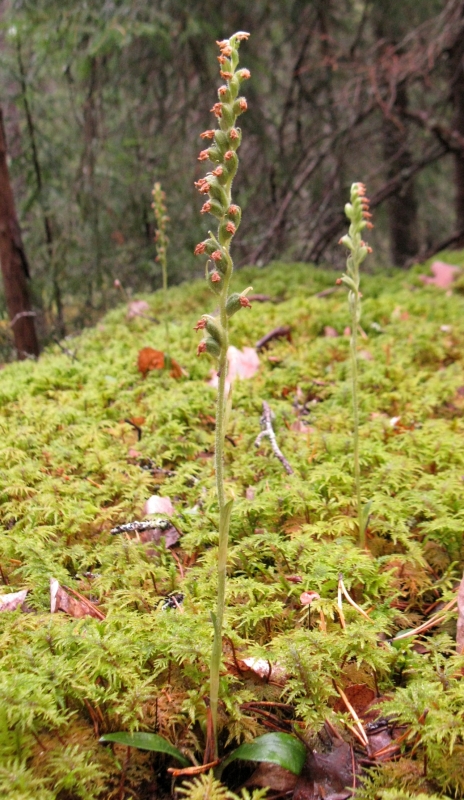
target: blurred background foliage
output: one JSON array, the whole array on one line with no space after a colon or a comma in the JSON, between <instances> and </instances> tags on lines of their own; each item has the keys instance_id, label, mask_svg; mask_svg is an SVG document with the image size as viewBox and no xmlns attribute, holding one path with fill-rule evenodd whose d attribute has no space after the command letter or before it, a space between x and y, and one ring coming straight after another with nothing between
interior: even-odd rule
<instances>
[{"instance_id":1,"label":"blurred background foliage","mask_svg":"<svg viewBox=\"0 0 464 800\"><path fill-rule=\"evenodd\" d=\"M253 78L245 87L250 111L243 119L244 138L234 196L245 212L235 247L236 262L263 265L274 259L342 263L336 245L343 223L343 206L352 180L367 182L377 225L371 237L378 266L406 266L450 240L463 243L457 234L464 233L464 206L459 212L459 158L464 166L464 82L462 66L464 3L459 0L276 0L235 0L155 0L4 0L0 4L0 70L10 172L31 275L31 288L41 340L62 336L92 322L118 299L113 283L116 278L131 292L155 290L161 286L160 266L156 264L151 189L156 179L166 192L170 224L169 272L171 284L198 276L202 269L192 251L209 226L193 183L205 170L196 159L201 145L199 133L213 124L209 110L215 101L218 78L215 41L241 29L253 34L242 50L242 64L250 68ZM6 307L0 297L1 316L6 320Z\"/></svg>"}]
</instances>

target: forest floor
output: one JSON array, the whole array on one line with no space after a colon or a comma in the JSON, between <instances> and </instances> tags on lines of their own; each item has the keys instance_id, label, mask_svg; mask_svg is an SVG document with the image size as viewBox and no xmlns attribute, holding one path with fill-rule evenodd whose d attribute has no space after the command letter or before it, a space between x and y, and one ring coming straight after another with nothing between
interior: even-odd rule
<instances>
[{"instance_id":1,"label":"forest floor","mask_svg":"<svg viewBox=\"0 0 464 800\"><path fill-rule=\"evenodd\" d=\"M279 326L291 329L258 349L259 367L253 376L234 381L226 444L226 492L234 501L231 524L220 719L222 752L267 731L295 732L309 744L308 760L299 778L277 767L226 769L222 779L228 789L199 778L187 797L228 798L246 782L252 798L265 796L253 787L272 785L266 796L311 800L321 797L404 800L410 797L464 797L464 659L456 653L457 591L464 566L464 294L459 279L453 291L423 285L417 271L362 277L364 333L359 347L361 491L369 512L366 550L357 545L347 297L335 274L303 265L275 264L266 269L242 270L235 275L235 287L265 294L231 319L232 345L250 348ZM216 574L217 514L213 456L216 389L209 384L212 362L195 354L199 337L192 329L201 314L214 312L214 299L203 282L183 286L145 297L145 305L119 307L79 336L47 350L39 361L7 365L0 374L0 581L0 796L16 800L110 800L165 798L177 789L166 769L177 764L169 757L99 742L100 735L114 731L156 731L200 765L204 746ZM137 367L142 348L166 351L165 319L169 319L169 353L183 370L150 369L144 378ZM255 447L264 400L270 405L277 443L293 471L289 474L265 437ZM110 529L145 519L147 510L166 520L149 531ZM452 263L464 265L464 253L446 255Z\"/></svg>"}]
</instances>

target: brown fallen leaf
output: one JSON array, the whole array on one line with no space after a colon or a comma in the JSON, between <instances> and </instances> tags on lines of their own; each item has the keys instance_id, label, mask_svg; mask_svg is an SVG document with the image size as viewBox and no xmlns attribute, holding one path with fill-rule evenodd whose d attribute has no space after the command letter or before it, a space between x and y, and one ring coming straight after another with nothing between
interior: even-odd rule
<instances>
[{"instance_id":1,"label":"brown fallen leaf","mask_svg":"<svg viewBox=\"0 0 464 800\"><path fill-rule=\"evenodd\" d=\"M149 371L157 370L161 370L165 368L169 368L171 377L176 378L182 377L185 373L181 366L173 359L169 356L167 356L161 351L156 350L150 347L146 347L139 350L137 366L144 378Z\"/></svg>"},{"instance_id":2,"label":"brown fallen leaf","mask_svg":"<svg viewBox=\"0 0 464 800\"><path fill-rule=\"evenodd\" d=\"M50 577L50 609L51 613L55 613L62 611L75 618L81 618L87 616L91 616L101 620L105 619L104 614L100 611L88 600L78 593L73 591L73 594L76 594L76 598L63 588L56 579Z\"/></svg>"},{"instance_id":3,"label":"brown fallen leaf","mask_svg":"<svg viewBox=\"0 0 464 800\"><path fill-rule=\"evenodd\" d=\"M0 595L0 612L7 611L13 611L20 607L24 610L22 607L28 594L28 590L22 590L17 592Z\"/></svg>"},{"instance_id":4,"label":"brown fallen leaf","mask_svg":"<svg viewBox=\"0 0 464 800\"><path fill-rule=\"evenodd\" d=\"M344 689L344 693L355 710L358 715L362 715L369 705L376 698L375 691L366 684L353 684ZM334 703L334 710L337 712L343 712L347 709L341 697Z\"/></svg>"},{"instance_id":5,"label":"brown fallen leaf","mask_svg":"<svg viewBox=\"0 0 464 800\"><path fill-rule=\"evenodd\" d=\"M459 654L464 654L464 574L460 583L457 595L458 613L456 640L456 649Z\"/></svg>"},{"instance_id":6,"label":"brown fallen leaf","mask_svg":"<svg viewBox=\"0 0 464 800\"><path fill-rule=\"evenodd\" d=\"M281 793L278 796L283 796L294 790L298 779L296 775L277 764L263 762L255 769L253 773L247 781L245 785L249 787L264 788L269 787L272 791Z\"/></svg>"}]
</instances>

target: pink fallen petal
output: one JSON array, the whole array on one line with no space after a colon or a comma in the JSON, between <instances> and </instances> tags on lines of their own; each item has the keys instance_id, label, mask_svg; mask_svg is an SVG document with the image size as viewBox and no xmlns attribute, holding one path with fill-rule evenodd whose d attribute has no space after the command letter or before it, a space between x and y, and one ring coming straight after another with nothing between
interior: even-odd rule
<instances>
[{"instance_id":1,"label":"pink fallen petal","mask_svg":"<svg viewBox=\"0 0 464 800\"><path fill-rule=\"evenodd\" d=\"M338 332L333 327L329 326L325 326L324 329L324 336L327 337L334 338L338 337Z\"/></svg>"},{"instance_id":2,"label":"pink fallen petal","mask_svg":"<svg viewBox=\"0 0 464 800\"><path fill-rule=\"evenodd\" d=\"M434 261L431 266L431 270L433 274L433 277L422 275L419 276L423 283L430 285L434 285L440 288L447 289L451 286L457 273L460 273L460 268L454 265L452 265L439 261Z\"/></svg>"},{"instance_id":3,"label":"pink fallen petal","mask_svg":"<svg viewBox=\"0 0 464 800\"><path fill-rule=\"evenodd\" d=\"M28 591L29 590L23 590L17 592L0 595L0 612L7 611L13 611L22 606L25 601Z\"/></svg>"},{"instance_id":4,"label":"pink fallen petal","mask_svg":"<svg viewBox=\"0 0 464 800\"><path fill-rule=\"evenodd\" d=\"M303 592L300 596L300 601L303 605L307 605L311 604L314 600L320 599L320 595L316 592L315 591L312 591L308 592Z\"/></svg>"},{"instance_id":5,"label":"pink fallen petal","mask_svg":"<svg viewBox=\"0 0 464 800\"><path fill-rule=\"evenodd\" d=\"M156 515L154 514L171 516L176 512L169 497L161 497L153 494L146 502L144 506L144 515Z\"/></svg>"},{"instance_id":6,"label":"pink fallen petal","mask_svg":"<svg viewBox=\"0 0 464 800\"><path fill-rule=\"evenodd\" d=\"M127 318L131 319L147 312L151 309L150 308L147 302L143 300L136 300L129 303L128 307Z\"/></svg>"},{"instance_id":7,"label":"pink fallen petal","mask_svg":"<svg viewBox=\"0 0 464 800\"><path fill-rule=\"evenodd\" d=\"M230 346L227 351L228 365L228 372L226 380L226 390L228 391L231 384L236 378L245 379L253 377L257 371L260 365L259 357L254 348L246 347L240 350L233 346ZM217 372L213 371L209 384L214 387L218 387L218 379Z\"/></svg>"},{"instance_id":8,"label":"pink fallen petal","mask_svg":"<svg viewBox=\"0 0 464 800\"><path fill-rule=\"evenodd\" d=\"M251 487L247 487L245 494L246 499L249 501L253 501L255 497L255 490Z\"/></svg>"}]
</instances>

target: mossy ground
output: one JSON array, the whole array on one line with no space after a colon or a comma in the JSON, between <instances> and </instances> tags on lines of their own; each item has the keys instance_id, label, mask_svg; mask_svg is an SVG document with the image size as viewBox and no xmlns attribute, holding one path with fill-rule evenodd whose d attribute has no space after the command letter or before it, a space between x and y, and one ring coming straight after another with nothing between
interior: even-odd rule
<instances>
[{"instance_id":1,"label":"mossy ground","mask_svg":"<svg viewBox=\"0 0 464 800\"><path fill-rule=\"evenodd\" d=\"M449 599L463 568L464 406L464 297L421 285L415 273L363 278L363 327L367 336L360 349L360 388L362 495L371 503L366 552L357 548L352 453L352 421L348 356L348 309L343 289L320 299L314 294L333 285L336 275L302 265L276 264L264 270L241 270L234 279L238 289L250 284L281 302L257 303L232 318L232 342L238 347L251 345L277 325L290 324L293 341L277 340L260 356L261 368L254 378L235 383L226 446L227 494L234 499L229 557L221 747L265 731L263 717L245 705L257 700L282 701L294 707L291 715L314 737L327 716L336 724L349 716L333 712L334 684L366 683L390 698L387 710L420 734L418 748L385 765L363 796L395 798L436 793L464 797L464 731L462 662L455 653L453 621L431 630L415 650L410 639L399 650L388 642L399 630L420 624L432 603ZM160 293L146 298L153 316L170 318L171 354L189 373L179 381L162 372L151 372L145 380L137 370L137 353L145 345L164 350L165 327L139 317L129 321L122 306L66 346L77 352L75 360L53 347L37 362L12 364L0 373L1 564L6 592L27 588L29 610L0 613L0 796L18 800L61 800L163 796L167 763L159 756L133 751L126 765L124 748L112 750L97 743L100 733L118 730L155 730L200 760L205 738L205 705L212 634L210 612L215 602L216 515L213 463L215 390L206 383L212 363L196 356L197 336L191 331L200 314L214 310L214 299L202 282L170 290L167 309ZM144 501L154 492L171 497L182 536L175 550L109 534L112 526L141 518ZM50 613L49 577L98 602L105 621ZM284 687L237 672L234 657L261 656L286 670ZM277 441L295 471L288 477L265 440L255 449L263 399L273 407ZM352 595L370 613L371 623L346 604L347 629L342 632L336 607L339 572ZM186 595L181 609L162 610L160 599L176 590ZM315 590L320 596L310 619L298 598L303 590ZM167 472L151 475L128 452L132 448ZM124 419L144 417L142 441ZM326 633L318 626L320 608L328 621ZM339 337L324 336L325 325L337 330Z\"/></svg>"}]
</instances>

